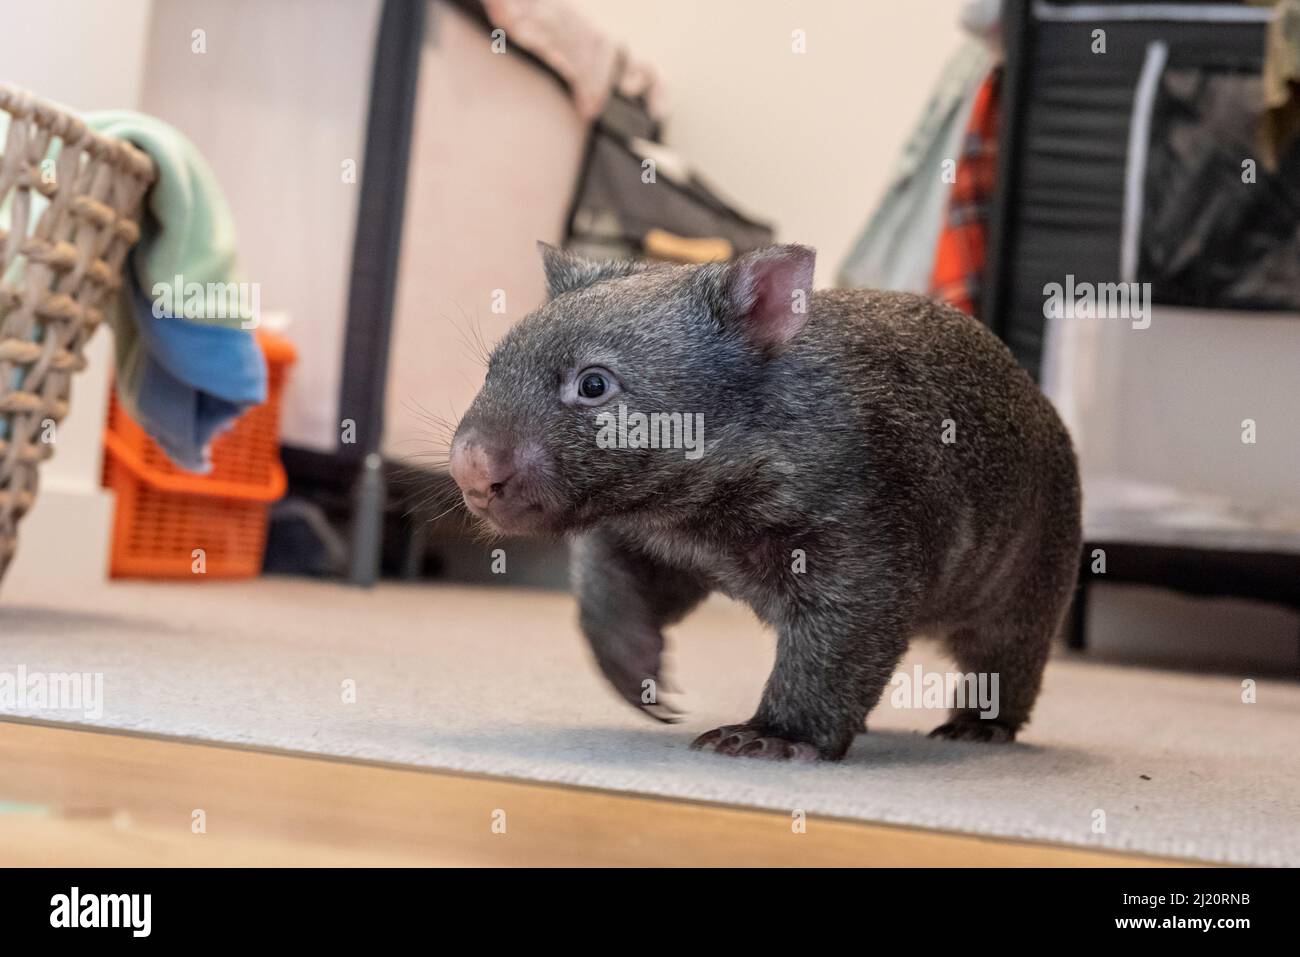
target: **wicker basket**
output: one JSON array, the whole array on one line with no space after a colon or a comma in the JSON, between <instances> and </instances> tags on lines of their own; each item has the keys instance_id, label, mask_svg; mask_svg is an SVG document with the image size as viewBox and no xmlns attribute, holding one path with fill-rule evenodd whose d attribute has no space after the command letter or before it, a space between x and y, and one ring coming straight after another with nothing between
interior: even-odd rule
<instances>
[{"instance_id":1,"label":"wicker basket","mask_svg":"<svg viewBox=\"0 0 1300 957\"><path fill-rule=\"evenodd\" d=\"M129 144L94 133L75 115L18 89L0 83L0 108L11 116L0 159L0 207L8 206L8 229L0 228L0 579L15 552L17 523L36 500L39 465L54 452L53 428L67 413L72 375L84 367L83 347L103 319L102 306L121 284L124 258L139 234L138 222L143 196L156 175L149 157ZM49 200L43 211L35 215L33 192Z\"/></svg>"}]
</instances>

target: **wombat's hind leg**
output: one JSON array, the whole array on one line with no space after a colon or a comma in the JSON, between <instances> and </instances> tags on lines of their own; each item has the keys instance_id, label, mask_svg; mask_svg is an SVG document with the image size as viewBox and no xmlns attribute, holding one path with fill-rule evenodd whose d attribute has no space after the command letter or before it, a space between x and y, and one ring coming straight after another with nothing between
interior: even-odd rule
<instances>
[{"instance_id":1,"label":"wombat's hind leg","mask_svg":"<svg viewBox=\"0 0 1300 957\"><path fill-rule=\"evenodd\" d=\"M1054 640L1063 623L1076 583L1079 548L1077 492L1060 520L1049 524L1060 531L1046 536L1046 545L1023 565L1022 579L1009 590L1001 606L981 614L978 620L961 624L949 633L946 644L961 674L965 675L966 701L958 701L947 722L934 730L931 736L957 740L1011 742L1029 717L1039 693L1043 673Z\"/></svg>"},{"instance_id":2,"label":"wombat's hind leg","mask_svg":"<svg viewBox=\"0 0 1300 957\"><path fill-rule=\"evenodd\" d=\"M947 645L963 678L958 684L965 696L950 713L949 720L931 732L931 737L979 742L1010 742L1027 721L1039 691L1042 676L1059 617L1040 609L1038 622L1014 616L999 622L958 629L950 634Z\"/></svg>"}]
</instances>

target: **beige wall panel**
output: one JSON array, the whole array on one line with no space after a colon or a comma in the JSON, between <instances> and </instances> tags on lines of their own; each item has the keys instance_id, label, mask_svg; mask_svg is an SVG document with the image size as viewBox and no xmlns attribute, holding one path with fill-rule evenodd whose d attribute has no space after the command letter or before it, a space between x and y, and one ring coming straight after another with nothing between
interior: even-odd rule
<instances>
[{"instance_id":1,"label":"beige wall panel","mask_svg":"<svg viewBox=\"0 0 1300 957\"><path fill-rule=\"evenodd\" d=\"M480 385L484 371L464 339L477 328L488 345L542 300L545 288L535 241L559 242L580 164L586 131L564 90L552 77L520 57L492 53L488 34L460 13L442 4L433 4L423 56L400 261L386 405L385 455L419 465L439 443L421 409L448 419L462 414ZM505 313L492 312L494 289L505 292Z\"/></svg>"}]
</instances>

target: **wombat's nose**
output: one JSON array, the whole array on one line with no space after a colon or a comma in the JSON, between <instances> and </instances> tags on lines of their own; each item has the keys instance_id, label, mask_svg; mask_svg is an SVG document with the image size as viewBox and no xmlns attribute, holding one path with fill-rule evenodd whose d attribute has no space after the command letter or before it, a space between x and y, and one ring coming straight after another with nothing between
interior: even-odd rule
<instances>
[{"instance_id":1,"label":"wombat's nose","mask_svg":"<svg viewBox=\"0 0 1300 957\"><path fill-rule=\"evenodd\" d=\"M512 453L489 447L480 441L474 433L459 438L453 443L450 456L450 470L452 477L465 495L483 504L493 497L503 495L507 484L517 471Z\"/></svg>"}]
</instances>

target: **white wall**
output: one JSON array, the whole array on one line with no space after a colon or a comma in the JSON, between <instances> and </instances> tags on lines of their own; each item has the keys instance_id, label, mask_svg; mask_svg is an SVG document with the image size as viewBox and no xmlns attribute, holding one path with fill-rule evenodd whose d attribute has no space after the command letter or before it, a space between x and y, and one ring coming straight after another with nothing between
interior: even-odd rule
<instances>
[{"instance_id":1,"label":"white wall","mask_svg":"<svg viewBox=\"0 0 1300 957\"><path fill-rule=\"evenodd\" d=\"M896 160L945 62L962 40L957 18L963 0L813 2L794 0L568 0L595 23L661 72L668 94L667 140L743 210L776 223L779 240L808 243L819 249L818 284L827 286L885 187ZM791 36L796 29L805 31L807 53L793 54Z\"/></svg>"},{"instance_id":2,"label":"white wall","mask_svg":"<svg viewBox=\"0 0 1300 957\"><path fill-rule=\"evenodd\" d=\"M0 80L22 86L46 99L58 101L80 111L138 107L146 59L144 55L152 0L38 0L0 0Z\"/></svg>"}]
</instances>

